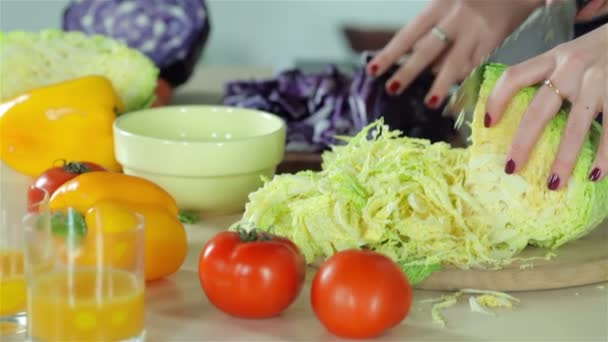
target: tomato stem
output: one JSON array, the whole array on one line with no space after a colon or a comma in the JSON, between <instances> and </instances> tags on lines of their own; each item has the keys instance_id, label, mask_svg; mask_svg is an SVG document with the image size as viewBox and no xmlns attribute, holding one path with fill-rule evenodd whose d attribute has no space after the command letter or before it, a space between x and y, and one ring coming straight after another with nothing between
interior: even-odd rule
<instances>
[{"instance_id":1,"label":"tomato stem","mask_svg":"<svg viewBox=\"0 0 608 342\"><path fill-rule=\"evenodd\" d=\"M85 173L91 171L90 167L84 163L78 162L68 162L63 165L63 169L67 172L73 174L80 174Z\"/></svg>"},{"instance_id":2,"label":"tomato stem","mask_svg":"<svg viewBox=\"0 0 608 342\"><path fill-rule=\"evenodd\" d=\"M267 241L272 240L272 239L271 235L265 232L261 231L256 228L253 229L249 231L246 230L241 227L239 227L235 230L239 233L240 240L244 242Z\"/></svg>"}]
</instances>

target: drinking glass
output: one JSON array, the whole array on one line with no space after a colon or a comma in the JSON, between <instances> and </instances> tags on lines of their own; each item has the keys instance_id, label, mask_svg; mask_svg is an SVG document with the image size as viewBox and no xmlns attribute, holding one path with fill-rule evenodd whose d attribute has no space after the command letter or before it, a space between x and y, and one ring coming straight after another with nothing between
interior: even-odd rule
<instances>
[{"instance_id":1,"label":"drinking glass","mask_svg":"<svg viewBox=\"0 0 608 342\"><path fill-rule=\"evenodd\" d=\"M70 207L51 212L47 224L39 224L46 219L37 213L24 217L28 306L28 340L33 341L144 341L144 323L145 319L144 300L144 222L142 216L114 203L95 206L83 214Z\"/></svg>"},{"instance_id":2,"label":"drinking glass","mask_svg":"<svg viewBox=\"0 0 608 342\"><path fill-rule=\"evenodd\" d=\"M0 341L3 335L21 334L25 332L27 320L26 281L24 269L25 265L23 233L21 222L25 208L21 202L4 195L0 203ZM47 211L48 195L46 191L39 189L40 201L33 204L31 208L36 208L42 217Z\"/></svg>"}]
</instances>

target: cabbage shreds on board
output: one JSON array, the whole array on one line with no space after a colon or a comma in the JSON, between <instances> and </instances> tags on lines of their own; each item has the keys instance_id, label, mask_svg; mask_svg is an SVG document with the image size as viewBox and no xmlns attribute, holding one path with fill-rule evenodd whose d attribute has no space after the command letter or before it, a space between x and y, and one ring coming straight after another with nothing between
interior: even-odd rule
<instances>
[{"instance_id":1,"label":"cabbage shreds on board","mask_svg":"<svg viewBox=\"0 0 608 342\"><path fill-rule=\"evenodd\" d=\"M514 98L501 123L489 130L479 126L485 112L485 100L505 66L494 64L487 68L473 122L473 145L465 149L451 147L447 144L401 136L400 131L392 131L380 120L370 124L353 137L343 138L347 142L323 154L323 166L320 172L305 171L292 175L277 175L252 194L240 224L268 229L293 240L302 250L309 263L344 249L365 247L385 254L400 264L414 283L420 282L442 266L450 265L462 268L499 268L509 263L529 244L554 248L586 234L608 216L608 181L593 183L586 179L599 138L599 127L593 127L567 189L552 192L546 189L547 175L565 124L566 112L561 112L549 125L536 148L527 167L520 173L511 176L504 173L504 164L509 143L520 119L534 93L535 88L525 88Z\"/></svg>"},{"instance_id":2,"label":"cabbage shreds on board","mask_svg":"<svg viewBox=\"0 0 608 342\"><path fill-rule=\"evenodd\" d=\"M2 101L32 89L87 75L101 75L109 79L125 104L125 110L130 111L148 106L155 100L155 90L159 71L152 61L140 52L110 38L99 35L88 36L80 32L67 32L51 29L38 32L15 31L7 32L0 32L0 100Z\"/></svg>"},{"instance_id":3,"label":"cabbage shreds on board","mask_svg":"<svg viewBox=\"0 0 608 342\"><path fill-rule=\"evenodd\" d=\"M346 138L348 143L324 154L323 170L317 173L306 171L293 175L278 175L251 196L241 223L253 224L263 229L272 228L275 233L288 237L298 244L309 262L331 255L337 251L352 248L366 247L385 254L401 264L404 269L412 275L421 271L420 267L428 267L430 271L437 270L437 265L446 263L464 265L494 260L492 248L486 233L466 223L466 212L476 205L464 188L468 151L464 149L453 149L446 143L431 144L427 141L399 136L399 131L391 131L380 120L350 138ZM424 273L414 277L420 281L429 275ZM373 134L373 139L368 139L368 134Z\"/></svg>"}]
</instances>

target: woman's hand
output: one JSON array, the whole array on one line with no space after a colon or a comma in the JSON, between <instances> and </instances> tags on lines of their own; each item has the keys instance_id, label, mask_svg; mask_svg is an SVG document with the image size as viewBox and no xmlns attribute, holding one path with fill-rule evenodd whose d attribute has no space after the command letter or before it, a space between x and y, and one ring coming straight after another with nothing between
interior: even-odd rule
<instances>
[{"instance_id":1,"label":"woman's hand","mask_svg":"<svg viewBox=\"0 0 608 342\"><path fill-rule=\"evenodd\" d=\"M506 37L510 34L537 8L544 5L545 0L520 0L498 1L468 0L432 0L422 13L397 33L387 45L367 65L367 72L373 76L382 74L405 54L412 53L401 67L387 82L386 87L390 94L400 94L423 70L432 65L437 74L435 81L426 97L426 102L429 107L436 108L445 98L453 84L465 78L482 59L500 45Z\"/></svg>"},{"instance_id":2,"label":"woman's hand","mask_svg":"<svg viewBox=\"0 0 608 342\"><path fill-rule=\"evenodd\" d=\"M550 84L541 87L525 112L511 147L509 157L506 162L505 171L511 173L521 169L526 164L531 151L547 124L556 114L564 101L569 101L572 105L567 124L548 181L548 189L556 190L566 183L572 172L585 139L594 119L603 111L603 128L600 144L594 164L590 171L589 177L593 182L602 179L608 171L608 23L595 30L570 42L564 43L543 54L509 68L501 76L488 99L485 123L490 126L498 122L513 96L522 88L549 80Z\"/></svg>"}]
</instances>

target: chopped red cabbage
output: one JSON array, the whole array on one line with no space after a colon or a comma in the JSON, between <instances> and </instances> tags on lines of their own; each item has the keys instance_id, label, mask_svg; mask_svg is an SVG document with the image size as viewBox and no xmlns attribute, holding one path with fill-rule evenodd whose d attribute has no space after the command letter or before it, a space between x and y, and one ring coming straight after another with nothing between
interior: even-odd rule
<instances>
[{"instance_id":1,"label":"chopped red cabbage","mask_svg":"<svg viewBox=\"0 0 608 342\"><path fill-rule=\"evenodd\" d=\"M147 55L161 70L160 77L170 83L172 87L176 87L186 82L190 77L207 41L211 29L208 8L205 0L72 0L65 9L63 16L63 29L79 31L89 34L102 34L123 42Z\"/></svg>"},{"instance_id":2,"label":"chopped red cabbage","mask_svg":"<svg viewBox=\"0 0 608 342\"><path fill-rule=\"evenodd\" d=\"M350 78L333 66L329 66L326 70L316 73L306 74L296 69L286 70L273 79L256 81L236 81L226 84L223 104L262 110L282 116L288 122L287 143L287 149L293 151L321 150L333 142L335 134L352 134L352 125L342 113L346 104L344 97L348 95L348 88L350 84Z\"/></svg>"},{"instance_id":3,"label":"chopped red cabbage","mask_svg":"<svg viewBox=\"0 0 608 342\"><path fill-rule=\"evenodd\" d=\"M441 117L442 107L434 110L425 106L424 97L432 85L433 75L429 72L424 73L400 96L389 95L384 88L387 79L399 66L393 66L392 70L377 79L367 75L364 66L358 67L352 76L347 74L330 64L326 69L320 72L306 74L297 69L290 69L282 72L272 79L227 82L222 104L257 109L273 113L285 119L287 123L287 151L319 152L333 145L343 143L335 139L337 135L354 135L371 122L382 116L390 129L398 129L408 136L428 139L432 141L449 141L455 135L453 119ZM370 58L369 54L364 54L364 60Z\"/></svg>"},{"instance_id":4,"label":"chopped red cabbage","mask_svg":"<svg viewBox=\"0 0 608 342\"><path fill-rule=\"evenodd\" d=\"M455 136L454 121L450 118L443 117L442 113L445 103L434 109L427 107L424 100L432 85L435 78L431 71L427 69L419 75L409 87L405 89L403 93L398 96L394 96L387 93L384 86L388 80L400 66L394 64L390 69L378 78L368 76L364 68L360 68L356 71L351 92L351 96L355 97L360 104L357 108L365 114L375 116L382 116L389 127L400 130L407 136L427 139L433 142L442 141L451 141ZM364 52L363 57L366 65L373 55Z\"/></svg>"}]
</instances>

